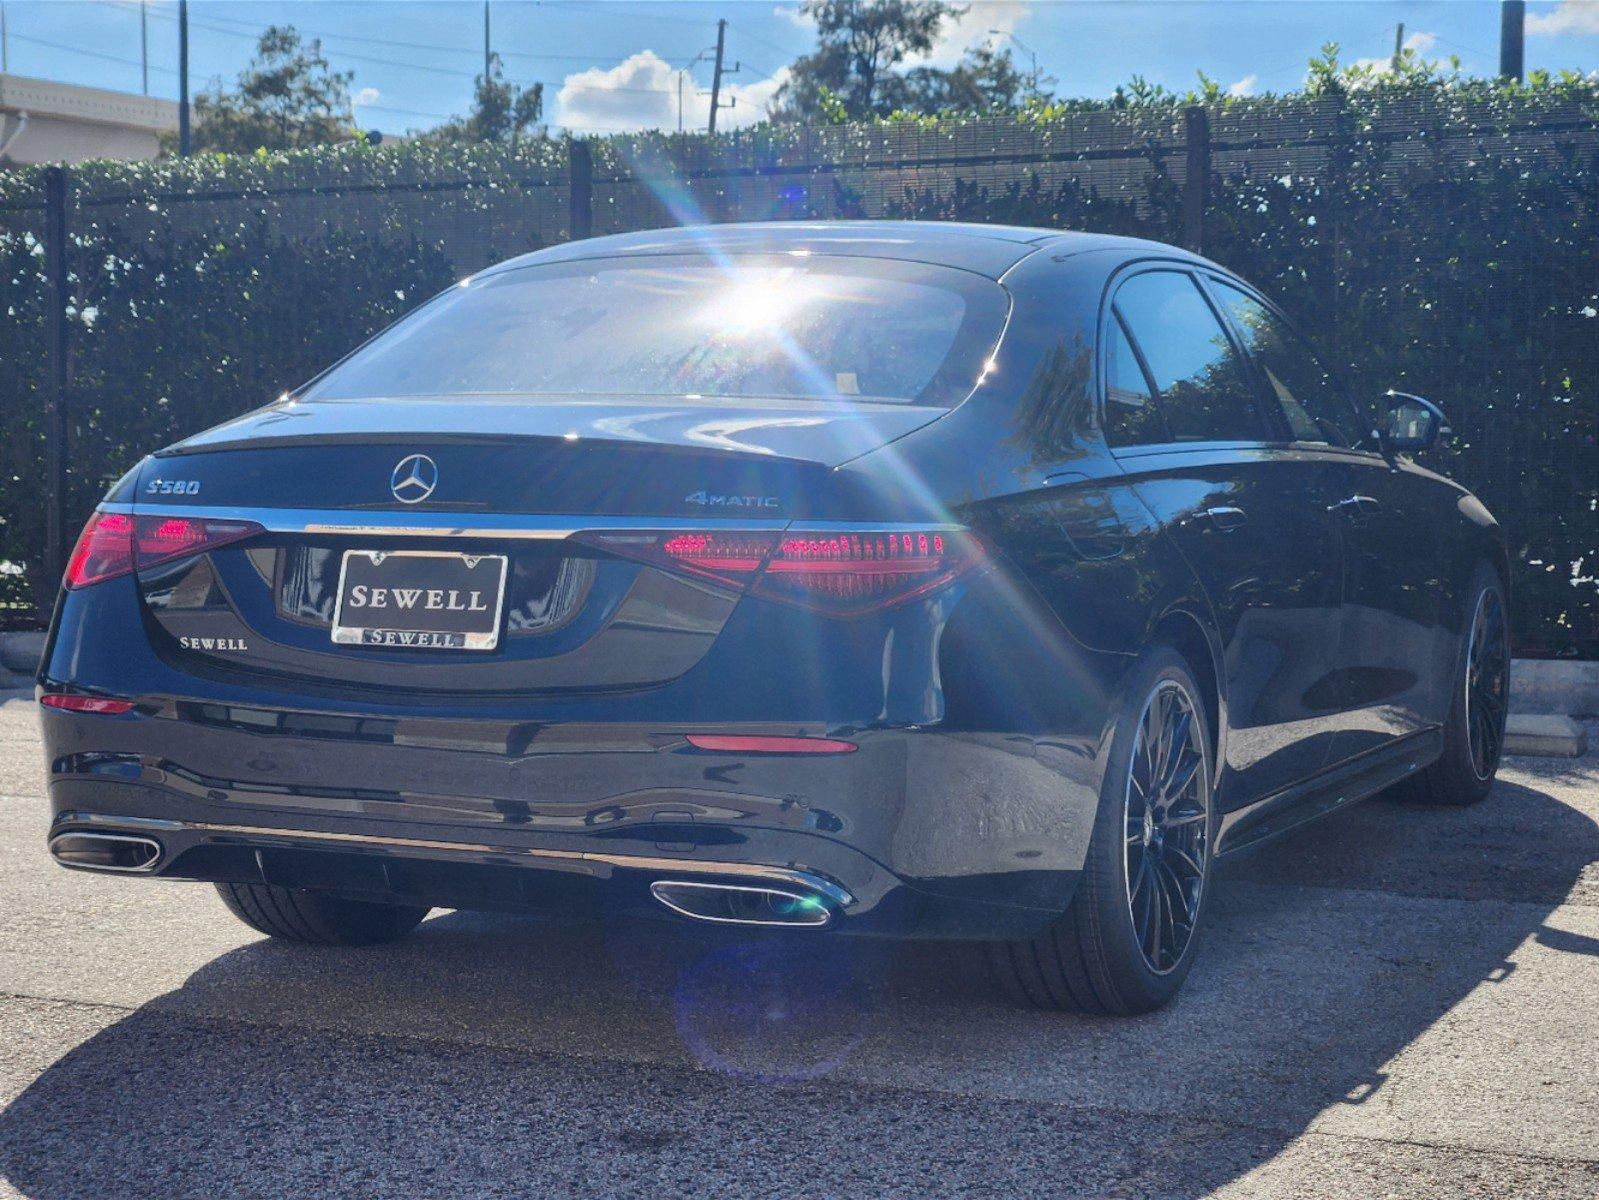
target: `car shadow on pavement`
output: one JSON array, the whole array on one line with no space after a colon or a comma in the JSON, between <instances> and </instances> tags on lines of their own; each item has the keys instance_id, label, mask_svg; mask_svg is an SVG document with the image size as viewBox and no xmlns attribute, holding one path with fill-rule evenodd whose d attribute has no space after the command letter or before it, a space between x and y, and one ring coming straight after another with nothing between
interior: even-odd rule
<instances>
[{"instance_id":1,"label":"car shadow on pavement","mask_svg":"<svg viewBox=\"0 0 1599 1200\"><path fill-rule=\"evenodd\" d=\"M1514 954L1530 939L1558 951L1594 955L1595 940L1544 924L1599 858L1599 826L1539 789L1502 782L1483 806L1441 811L1384 799L1355 807L1229 864L1218 884L1206 946L1179 1002L1138 1019L1081 1018L1013 1009L989 990L978 956L967 948L794 935L742 936L653 923L562 925L531 919L448 912L393 947L338 951L255 942L208 962L179 988L114 1023L87 1009L85 1036L0 1114L0 1173L24 1196L768 1193L799 1178L811 1194L953 1194L970 1167L994 1194L1204 1196L1269 1160L1331 1111L1341 1120L1386 1094L1393 1060L1454 1008L1514 981ZM908 1175L944 1160L949 1178Z\"/></svg>"}]
</instances>

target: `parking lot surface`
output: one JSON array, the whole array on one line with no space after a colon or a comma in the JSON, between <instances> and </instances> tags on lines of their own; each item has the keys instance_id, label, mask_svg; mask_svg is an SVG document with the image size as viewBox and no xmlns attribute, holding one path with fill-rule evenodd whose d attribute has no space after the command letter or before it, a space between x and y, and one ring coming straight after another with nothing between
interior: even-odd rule
<instances>
[{"instance_id":1,"label":"parking lot surface","mask_svg":"<svg viewBox=\"0 0 1599 1200\"><path fill-rule=\"evenodd\" d=\"M1206 946L1178 1004L1145 1019L1089 1019L1016 1010L989 991L979 958L956 946L893 946L833 937L713 935L662 922L561 927L534 919L440 912L395 946L343 951L269 944L228 915L209 887L89 876L54 868L43 850L48 819L34 705L17 692L0 709L0 1197L770 1196L1505 1197L1599 1196L1599 760L1509 760L1489 801L1468 811L1431 810L1379 797L1228 864L1215 894Z\"/></svg>"}]
</instances>

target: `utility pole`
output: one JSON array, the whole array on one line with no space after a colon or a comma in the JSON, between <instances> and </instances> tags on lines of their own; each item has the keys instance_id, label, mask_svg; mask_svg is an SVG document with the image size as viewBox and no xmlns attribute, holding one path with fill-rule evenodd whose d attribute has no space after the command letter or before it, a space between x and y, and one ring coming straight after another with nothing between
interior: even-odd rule
<instances>
[{"instance_id":1,"label":"utility pole","mask_svg":"<svg viewBox=\"0 0 1599 1200\"><path fill-rule=\"evenodd\" d=\"M715 52L713 82L710 101L708 132L714 134L716 129L721 83L723 72L725 33L727 23L725 19L719 19Z\"/></svg>"},{"instance_id":2,"label":"utility pole","mask_svg":"<svg viewBox=\"0 0 1599 1200\"><path fill-rule=\"evenodd\" d=\"M491 33L490 0L484 0L483 17L484 43L484 67L483 74L485 86L491 79Z\"/></svg>"},{"instance_id":3,"label":"utility pole","mask_svg":"<svg viewBox=\"0 0 1599 1200\"><path fill-rule=\"evenodd\" d=\"M1501 20L1500 77L1521 82L1524 76L1524 46L1525 0L1502 0Z\"/></svg>"},{"instance_id":4,"label":"utility pole","mask_svg":"<svg viewBox=\"0 0 1599 1200\"><path fill-rule=\"evenodd\" d=\"M683 90L685 79L696 65L713 53L713 48L704 48L685 64L677 73L677 89L678 111L677 129L680 134L683 130L684 115L683 104Z\"/></svg>"},{"instance_id":5,"label":"utility pole","mask_svg":"<svg viewBox=\"0 0 1599 1200\"><path fill-rule=\"evenodd\" d=\"M1399 22L1396 27L1394 48L1391 66L1393 74L1398 75L1401 68L1405 26L1403 22Z\"/></svg>"},{"instance_id":6,"label":"utility pole","mask_svg":"<svg viewBox=\"0 0 1599 1200\"><path fill-rule=\"evenodd\" d=\"M148 96L149 92L148 59L148 49L147 0L141 0L140 6L141 26L141 58L142 94Z\"/></svg>"},{"instance_id":7,"label":"utility pole","mask_svg":"<svg viewBox=\"0 0 1599 1200\"><path fill-rule=\"evenodd\" d=\"M6 23L6 13L4 0L0 0L0 73L8 72L8 37Z\"/></svg>"},{"instance_id":8,"label":"utility pole","mask_svg":"<svg viewBox=\"0 0 1599 1200\"><path fill-rule=\"evenodd\" d=\"M179 0L178 12L179 28L179 154L184 157L190 156L192 147L189 93L189 71L188 0Z\"/></svg>"},{"instance_id":9,"label":"utility pole","mask_svg":"<svg viewBox=\"0 0 1599 1200\"><path fill-rule=\"evenodd\" d=\"M1029 87L1035 95L1038 91L1038 83L1040 76L1037 55L1033 49L1009 31L995 28L988 31L989 36L1011 41L1020 49L1029 56L1030 64Z\"/></svg>"}]
</instances>

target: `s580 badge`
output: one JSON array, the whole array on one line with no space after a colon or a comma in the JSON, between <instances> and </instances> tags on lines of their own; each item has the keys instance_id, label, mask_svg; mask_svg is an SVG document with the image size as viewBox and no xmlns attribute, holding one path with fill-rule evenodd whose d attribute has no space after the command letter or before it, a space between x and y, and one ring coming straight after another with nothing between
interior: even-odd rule
<instances>
[{"instance_id":1,"label":"s580 badge","mask_svg":"<svg viewBox=\"0 0 1599 1200\"><path fill-rule=\"evenodd\" d=\"M159 478L150 480L146 487L146 493L150 495L196 495L200 492L201 482L197 480L171 480Z\"/></svg>"}]
</instances>

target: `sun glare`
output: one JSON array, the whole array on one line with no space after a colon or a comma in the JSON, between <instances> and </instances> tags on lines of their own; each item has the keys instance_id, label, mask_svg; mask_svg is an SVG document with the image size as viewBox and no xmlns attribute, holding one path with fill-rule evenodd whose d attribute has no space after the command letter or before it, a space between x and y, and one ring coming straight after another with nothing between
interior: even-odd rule
<instances>
[{"instance_id":1,"label":"sun glare","mask_svg":"<svg viewBox=\"0 0 1599 1200\"><path fill-rule=\"evenodd\" d=\"M793 313L811 299L816 286L800 272L789 268L777 270L739 273L703 307L698 315L700 322L722 332L744 336L780 330Z\"/></svg>"}]
</instances>

